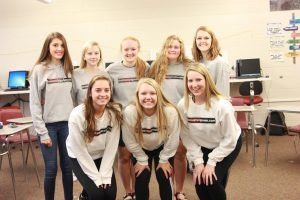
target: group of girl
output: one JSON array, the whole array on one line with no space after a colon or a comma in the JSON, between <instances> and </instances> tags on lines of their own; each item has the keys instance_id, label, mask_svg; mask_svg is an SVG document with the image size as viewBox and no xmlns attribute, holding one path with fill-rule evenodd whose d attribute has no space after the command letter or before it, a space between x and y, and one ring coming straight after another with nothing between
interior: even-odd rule
<instances>
[{"instance_id":1,"label":"group of girl","mask_svg":"<svg viewBox=\"0 0 300 200\"><path fill-rule=\"evenodd\" d=\"M197 29L193 44L192 53L196 62L190 60L185 56L183 40L173 34L167 38L158 56L151 67L138 56L140 49L140 42L135 37L127 37L122 40L120 48L123 60L112 64L103 71L99 69L102 58L101 49L96 42L87 43L83 50L80 68L73 71L73 68L65 38L61 33L51 33L46 39L40 56L32 71L30 79L30 107L35 129L38 135L45 166L44 191L46 200L54 200L55 184L57 169L57 150L59 153L65 200L73 200L73 189L72 170L84 188L78 199L116 199L117 187L113 167L115 156L118 150L118 164L120 176L125 190L124 200L136 199L141 200L149 199L149 185L153 161L161 199L166 200L187 200L183 188L187 167L186 156L193 166L193 179L198 197L202 199L226 199L224 180L227 176L228 170L237 156L241 146L240 129L236 122L233 109L227 98L229 94L229 68L221 56L217 39L212 31L203 25ZM171 187L174 180L176 188Z\"/></svg>"}]
</instances>

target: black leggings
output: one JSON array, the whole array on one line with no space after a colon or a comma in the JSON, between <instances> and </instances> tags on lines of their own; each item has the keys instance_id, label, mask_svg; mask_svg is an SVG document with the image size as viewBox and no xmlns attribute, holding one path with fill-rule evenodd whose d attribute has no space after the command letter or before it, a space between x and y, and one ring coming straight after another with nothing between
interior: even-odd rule
<instances>
[{"instance_id":1,"label":"black leggings","mask_svg":"<svg viewBox=\"0 0 300 200\"><path fill-rule=\"evenodd\" d=\"M201 184L197 183L195 186L198 197L202 200L226 200L225 183L228 175L228 171L230 167L239 154L242 144L242 137L240 136L237 142L235 149L226 157L220 162L217 163L215 169L215 173L217 177L218 181L213 178L213 184L207 186L203 183L203 179L201 179ZM203 154L204 161L205 165L208 160L208 154L214 149L209 149L202 147L201 149L203 153Z\"/></svg>"},{"instance_id":2,"label":"black leggings","mask_svg":"<svg viewBox=\"0 0 300 200\"><path fill-rule=\"evenodd\" d=\"M76 176L83 187L82 195L89 198L89 200L98 200L102 199L109 200L115 200L116 198L117 189L115 175L113 171L111 182L111 185L106 187L106 189L96 186L96 185L92 179L90 179L82 169L79 164L77 160L78 159L70 158L73 171ZM99 170L101 164L102 158L101 158L94 160L94 162L98 170Z\"/></svg>"},{"instance_id":3,"label":"black leggings","mask_svg":"<svg viewBox=\"0 0 300 200\"><path fill-rule=\"evenodd\" d=\"M150 171L146 169L137 177L136 176L135 188L136 196L136 200L148 200L149 198L149 184L151 176L152 166L152 162L154 159L154 162L156 178L158 182L159 186L160 198L163 200L172 200L173 198L172 179L170 178L166 178L162 169L156 170L157 165L158 167L159 161L159 156L160 152L163 148L163 146L155 150L151 151L150 151L143 149L146 154L147 154L148 158L148 165L150 169ZM173 162L174 158L173 157L169 159L170 164L173 166ZM137 160L133 157L132 158L134 166L137 162Z\"/></svg>"}]
</instances>

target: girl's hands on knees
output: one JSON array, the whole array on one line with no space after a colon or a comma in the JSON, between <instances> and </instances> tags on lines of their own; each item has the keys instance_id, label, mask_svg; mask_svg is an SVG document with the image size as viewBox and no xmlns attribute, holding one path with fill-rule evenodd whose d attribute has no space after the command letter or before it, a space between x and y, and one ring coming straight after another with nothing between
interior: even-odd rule
<instances>
[{"instance_id":1,"label":"girl's hands on knees","mask_svg":"<svg viewBox=\"0 0 300 200\"><path fill-rule=\"evenodd\" d=\"M145 169L148 169L150 172L150 169L148 165L142 165L138 163L137 162L134 166L134 171L136 175L137 178Z\"/></svg>"},{"instance_id":2,"label":"girl's hands on knees","mask_svg":"<svg viewBox=\"0 0 300 200\"><path fill-rule=\"evenodd\" d=\"M50 137L49 139L48 139L41 141L41 143L46 145L48 147L52 147L52 141Z\"/></svg>"},{"instance_id":3,"label":"girl's hands on knees","mask_svg":"<svg viewBox=\"0 0 300 200\"><path fill-rule=\"evenodd\" d=\"M171 164L168 162L166 163L159 163L156 169L157 171L160 167L162 169L165 175L165 176L167 179L172 176L173 172L173 168Z\"/></svg>"},{"instance_id":4,"label":"girl's hands on knees","mask_svg":"<svg viewBox=\"0 0 300 200\"><path fill-rule=\"evenodd\" d=\"M202 173L202 177L205 185L213 184L213 177L214 177L216 181L217 179L217 177L215 173L215 166L214 166L207 164L205 167L203 172Z\"/></svg>"},{"instance_id":5,"label":"girl's hands on knees","mask_svg":"<svg viewBox=\"0 0 300 200\"><path fill-rule=\"evenodd\" d=\"M201 176L204 170L204 164L198 164L198 166L197 164L193 170L193 180L195 186L198 182L199 186L201 183Z\"/></svg>"}]
</instances>

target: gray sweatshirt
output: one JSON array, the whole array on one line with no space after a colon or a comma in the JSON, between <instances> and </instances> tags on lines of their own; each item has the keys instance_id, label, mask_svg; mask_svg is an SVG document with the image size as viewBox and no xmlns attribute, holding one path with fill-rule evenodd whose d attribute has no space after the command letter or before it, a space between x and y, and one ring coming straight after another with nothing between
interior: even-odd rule
<instances>
[{"instance_id":1,"label":"gray sweatshirt","mask_svg":"<svg viewBox=\"0 0 300 200\"><path fill-rule=\"evenodd\" d=\"M136 88L138 80L136 76L135 67L127 67L122 64L122 62L117 62L108 66L105 70L109 75L110 76L113 83L113 97L115 102L120 103L121 103L123 107L124 107L129 104L129 102L134 100L134 95ZM149 67L149 65L147 65L146 73L148 71Z\"/></svg>"},{"instance_id":2,"label":"gray sweatshirt","mask_svg":"<svg viewBox=\"0 0 300 200\"><path fill-rule=\"evenodd\" d=\"M33 121L33 123L36 133L41 137L41 141L49 139L48 131L45 125L46 123L50 123L64 121L68 121L69 115L73 108L73 103L71 94L72 84L71 75L67 78L65 75L63 67L61 64L56 65L54 64L50 64L46 67L42 64L40 64L35 66L30 79L30 109Z\"/></svg>"},{"instance_id":3,"label":"gray sweatshirt","mask_svg":"<svg viewBox=\"0 0 300 200\"><path fill-rule=\"evenodd\" d=\"M162 90L167 99L176 105L183 96L184 92L184 82L185 68L183 64L170 64L168 67L167 73L165 78L162 83Z\"/></svg>"},{"instance_id":4,"label":"gray sweatshirt","mask_svg":"<svg viewBox=\"0 0 300 200\"><path fill-rule=\"evenodd\" d=\"M109 77L109 75L104 71L100 69L98 69L96 73L92 74L87 72L82 68L77 68L79 69L74 70L72 79L73 83L73 93L75 106L79 105L79 104L83 103L86 96L88 85L91 79L96 75L105 75Z\"/></svg>"},{"instance_id":5,"label":"gray sweatshirt","mask_svg":"<svg viewBox=\"0 0 300 200\"><path fill-rule=\"evenodd\" d=\"M168 135L166 141L159 141L159 131L157 127L157 117L156 113L151 116L145 116L141 124L143 132L143 136L144 142L142 147L134 137L135 130L134 126L135 126L137 118L137 113L135 105L130 105L125 108L123 115L124 121L122 128L122 134L125 145L137 160L138 163L142 165L148 165L148 157L143 150L143 148L150 151L154 150L158 148L163 144L164 144L163 150L160 153L159 158L160 158L159 162L164 163L168 162L168 159L174 156L176 152L179 143L179 139L180 125L179 116L176 110L172 107L166 107L164 110L167 120L167 133Z\"/></svg>"},{"instance_id":6,"label":"gray sweatshirt","mask_svg":"<svg viewBox=\"0 0 300 200\"><path fill-rule=\"evenodd\" d=\"M93 139L90 143L86 143L84 139L84 132L86 129L85 110L84 103L74 108L70 116L69 123L69 135L66 141L67 150L70 157L76 158L80 166L86 175L98 186L102 184L111 184L111 179L113 171L113 165L118 146L120 134L120 127L115 120L115 115L111 113L112 117L112 121L110 122L108 114L109 111L106 108L103 114L100 118L96 120L96 130L95 135ZM96 167L93 160L97 159L102 157L101 165L99 171Z\"/></svg>"},{"instance_id":7,"label":"gray sweatshirt","mask_svg":"<svg viewBox=\"0 0 300 200\"><path fill-rule=\"evenodd\" d=\"M214 60L202 60L201 63L203 63L208 69L216 85L218 90L225 96L229 97L230 95L230 85L229 81L230 77L230 68L229 66L221 56L217 56Z\"/></svg>"}]
</instances>

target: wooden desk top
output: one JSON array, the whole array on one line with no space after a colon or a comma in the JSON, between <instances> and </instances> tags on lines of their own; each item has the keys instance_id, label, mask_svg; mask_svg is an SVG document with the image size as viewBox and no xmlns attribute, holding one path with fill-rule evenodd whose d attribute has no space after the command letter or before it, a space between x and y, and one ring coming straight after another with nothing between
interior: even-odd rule
<instances>
[{"instance_id":1,"label":"wooden desk top","mask_svg":"<svg viewBox=\"0 0 300 200\"><path fill-rule=\"evenodd\" d=\"M239 83L243 82L258 81L268 81L272 79L269 77L261 77L259 78L249 78L245 79L244 77L244 79L234 78L230 78L229 81L231 83Z\"/></svg>"},{"instance_id":2,"label":"wooden desk top","mask_svg":"<svg viewBox=\"0 0 300 200\"><path fill-rule=\"evenodd\" d=\"M300 106L289 106L281 105L279 106L275 106L267 107L266 109L271 112L272 111L288 112L289 113L300 113Z\"/></svg>"},{"instance_id":3,"label":"wooden desk top","mask_svg":"<svg viewBox=\"0 0 300 200\"><path fill-rule=\"evenodd\" d=\"M252 112L258 110L253 106L233 106L234 110L237 112Z\"/></svg>"},{"instance_id":4,"label":"wooden desk top","mask_svg":"<svg viewBox=\"0 0 300 200\"><path fill-rule=\"evenodd\" d=\"M2 129L0 129L0 135L2 136L6 136L11 135L24 130L30 128L32 125L32 123L28 123L28 124L17 125L17 127L13 128L9 127L9 125L4 125Z\"/></svg>"},{"instance_id":5,"label":"wooden desk top","mask_svg":"<svg viewBox=\"0 0 300 200\"><path fill-rule=\"evenodd\" d=\"M17 118L5 120L8 122L16 123L19 124L23 124L32 123L33 121L32 122L32 117L24 117L20 118Z\"/></svg>"},{"instance_id":6,"label":"wooden desk top","mask_svg":"<svg viewBox=\"0 0 300 200\"><path fill-rule=\"evenodd\" d=\"M30 91L28 90L12 91L8 91L0 90L0 95L7 95L22 94L29 94Z\"/></svg>"}]
</instances>

